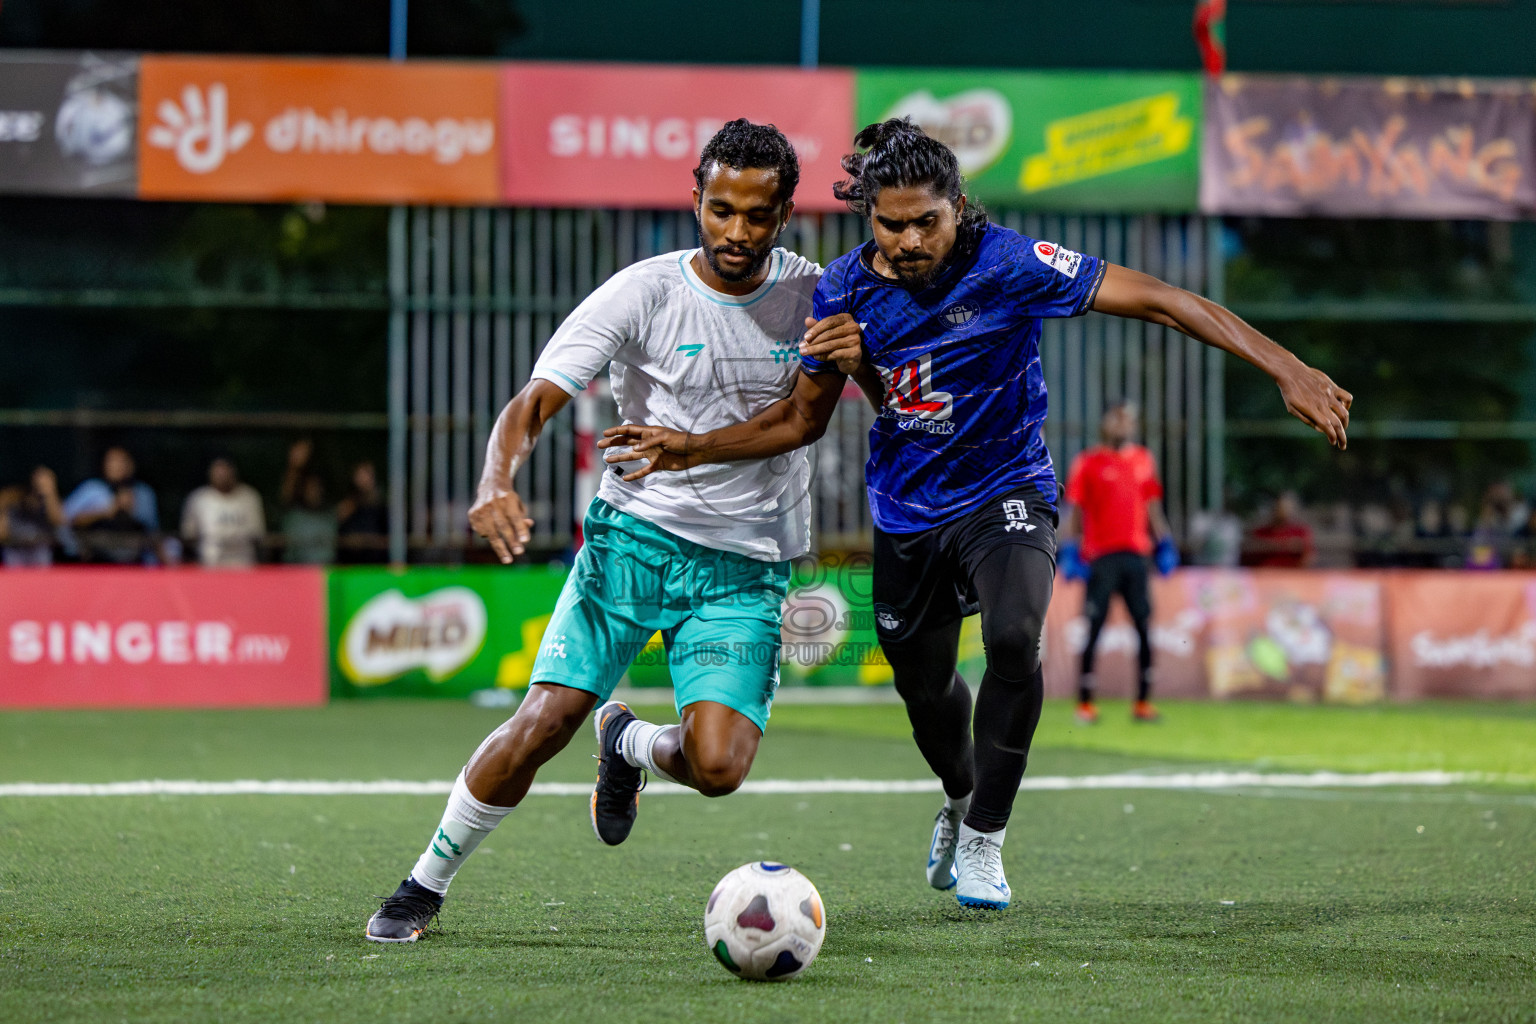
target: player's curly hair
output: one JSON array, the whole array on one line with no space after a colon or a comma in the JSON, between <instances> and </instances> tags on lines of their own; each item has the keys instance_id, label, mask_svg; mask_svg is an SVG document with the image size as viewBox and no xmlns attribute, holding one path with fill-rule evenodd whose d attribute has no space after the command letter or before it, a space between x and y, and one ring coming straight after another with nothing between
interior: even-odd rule
<instances>
[{"instance_id":1,"label":"player's curly hair","mask_svg":"<svg viewBox=\"0 0 1536 1024\"><path fill-rule=\"evenodd\" d=\"M845 202L851 211L863 217L871 217L879 192L885 188L924 185L955 203L962 196L964 183L955 154L949 147L925 133L909 116L866 125L854 138L854 145L866 151L846 154L840 164L849 177L833 185L834 197ZM967 254L978 242L989 218L980 203L969 200L959 220L956 255Z\"/></svg>"},{"instance_id":2,"label":"player's curly hair","mask_svg":"<svg viewBox=\"0 0 1536 1024\"><path fill-rule=\"evenodd\" d=\"M777 171L779 182L777 199L784 203L792 199L799 180L800 169L797 154L786 136L772 124L761 125L739 118L725 124L703 147L694 175L696 183L702 192L712 167L717 164L738 169L771 169Z\"/></svg>"}]
</instances>

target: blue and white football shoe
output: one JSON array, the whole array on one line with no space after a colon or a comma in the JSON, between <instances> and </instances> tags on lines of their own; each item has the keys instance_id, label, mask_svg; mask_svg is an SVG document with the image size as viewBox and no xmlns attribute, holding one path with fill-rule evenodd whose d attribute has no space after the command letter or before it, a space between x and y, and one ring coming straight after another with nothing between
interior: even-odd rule
<instances>
[{"instance_id":1,"label":"blue and white football shoe","mask_svg":"<svg viewBox=\"0 0 1536 1024\"><path fill-rule=\"evenodd\" d=\"M959 829L955 861L957 878L956 897L961 906L998 910L1006 908L1011 901L1011 891L1005 878L1001 855L1006 829L991 833L979 832L962 823Z\"/></svg>"},{"instance_id":2,"label":"blue and white football shoe","mask_svg":"<svg viewBox=\"0 0 1536 1024\"><path fill-rule=\"evenodd\" d=\"M948 890L956 885L955 855L958 832L964 813L953 808L947 801L936 816L927 860L926 873L928 884L938 890Z\"/></svg>"}]
</instances>

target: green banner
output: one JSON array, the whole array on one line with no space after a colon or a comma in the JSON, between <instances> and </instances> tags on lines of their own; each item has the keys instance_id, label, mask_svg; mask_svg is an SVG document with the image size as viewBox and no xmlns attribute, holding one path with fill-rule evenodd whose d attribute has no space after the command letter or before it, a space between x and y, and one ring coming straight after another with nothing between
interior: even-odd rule
<instances>
[{"instance_id":1,"label":"green banner","mask_svg":"<svg viewBox=\"0 0 1536 1024\"><path fill-rule=\"evenodd\" d=\"M330 660L333 697L410 696L466 696L473 691L495 687L523 688L566 574L563 569L478 567L455 569L413 568L401 571L361 567L332 570L328 578Z\"/></svg>"},{"instance_id":2,"label":"green banner","mask_svg":"<svg viewBox=\"0 0 1536 1024\"><path fill-rule=\"evenodd\" d=\"M1006 208L1090 212L1189 212L1197 209L1202 94L1199 75L1180 73L987 72L940 70L860 70L856 78L858 125L908 115L957 152L971 196Z\"/></svg>"},{"instance_id":3,"label":"green banner","mask_svg":"<svg viewBox=\"0 0 1536 1024\"><path fill-rule=\"evenodd\" d=\"M566 574L563 568L518 567L414 568L402 571L361 567L332 570L328 579L331 690L334 697L425 696L463 697L486 688L524 689L529 685L532 665ZM784 611L781 686L889 685L893 676L876 640L870 593L871 572L868 558L797 563ZM621 686L671 687L664 645L659 633L633 662ZM981 657L978 620L971 619L962 637L962 671Z\"/></svg>"}]
</instances>

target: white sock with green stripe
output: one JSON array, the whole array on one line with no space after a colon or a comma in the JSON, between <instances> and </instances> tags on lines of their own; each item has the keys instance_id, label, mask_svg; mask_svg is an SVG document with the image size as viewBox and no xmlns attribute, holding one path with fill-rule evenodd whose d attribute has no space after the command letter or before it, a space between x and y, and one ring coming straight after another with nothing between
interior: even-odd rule
<instances>
[{"instance_id":1,"label":"white sock with green stripe","mask_svg":"<svg viewBox=\"0 0 1536 1024\"><path fill-rule=\"evenodd\" d=\"M445 893L458 869L468 857L513 808L492 806L479 801L472 796L461 770L450 794L444 816L426 849L411 872L411 876L418 884L439 894Z\"/></svg>"},{"instance_id":2,"label":"white sock with green stripe","mask_svg":"<svg viewBox=\"0 0 1536 1024\"><path fill-rule=\"evenodd\" d=\"M653 748L656 742L666 731L678 728L672 725L659 725L637 720L625 727L619 738L618 749L624 760L632 766L644 769L659 778L669 782L678 782L670 774L656 764Z\"/></svg>"}]
</instances>

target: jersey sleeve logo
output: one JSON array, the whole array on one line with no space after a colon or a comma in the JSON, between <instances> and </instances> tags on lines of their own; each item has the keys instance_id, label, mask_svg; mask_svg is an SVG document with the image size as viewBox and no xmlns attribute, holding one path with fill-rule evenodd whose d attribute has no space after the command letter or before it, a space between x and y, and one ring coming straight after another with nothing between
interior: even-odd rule
<instances>
[{"instance_id":1,"label":"jersey sleeve logo","mask_svg":"<svg viewBox=\"0 0 1536 1024\"><path fill-rule=\"evenodd\" d=\"M899 417L938 422L949 420L952 410L953 402L951 394L933 390L931 355L925 354L918 359L910 360L893 369L876 365L886 388L885 404L887 409Z\"/></svg>"},{"instance_id":2,"label":"jersey sleeve logo","mask_svg":"<svg viewBox=\"0 0 1536 1024\"><path fill-rule=\"evenodd\" d=\"M1037 258L1043 263L1070 278L1075 279L1083 258L1081 254L1049 242L1037 241L1032 248Z\"/></svg>"}]
</instances>

